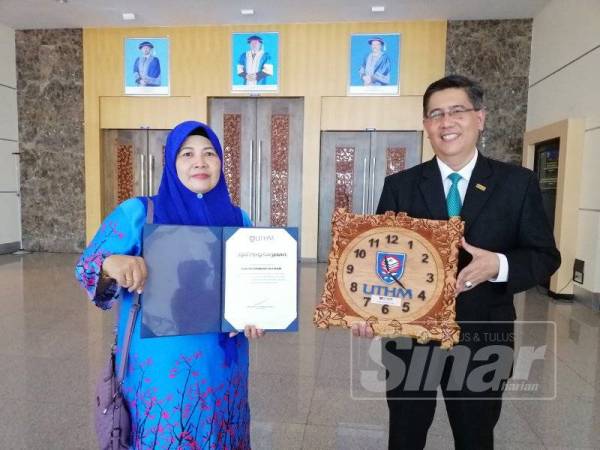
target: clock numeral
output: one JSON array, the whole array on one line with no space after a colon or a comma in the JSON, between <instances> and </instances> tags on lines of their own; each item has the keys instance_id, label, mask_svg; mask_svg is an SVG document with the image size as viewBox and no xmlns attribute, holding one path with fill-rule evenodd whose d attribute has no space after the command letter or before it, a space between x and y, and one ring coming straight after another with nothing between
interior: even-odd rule
<instances>
[{"instance_id":1,"label":"clock numeral","mask_svg":"<svg viewBox=\"0 0 600 450\"><path fill-rule=\"evenodd\" d=\"M350 291L352 292L356 292L357 290L357 284L356 282L352 282L350 286Z\"/></svg>"},{"instance_id":2,"label":"clock numeral","mask_svg":"<svg viewBox=\"0 0 600 450\"><path fill-rule=\"evenodd\" d=\"M366 251L363 249L356 249L354 252L356 258L360 258L362 259L366 257Z\"/></svg>"},{"instance_id":3,"label":"clock numeral","mask_svg":"<svg viewBox=\"0 0 600 450\"><path fill-rule=\"evenodd\" d=\"M369 241L370 247L379 247L379 239L370 239Z\"/></svg>"},{"instance_id":4,"label":"clock numeral","mask_svg":"<svg viewBox=\"0 0 600 450\"><path fill-rule=\"evenodd\" d=\"M426 263L426 264L428 263L428 259L429 255L427 254L422 254L422 263Z\"/></svg>"},{"instance_id":5,"label":"clock numeral","mask_svg":"<svg viewBox=\"0 0 600 450\"><path fill-rule=\"evenodd\" d=\"M346 273L348 274L352 274L354 271L354 266L352 265L348 265L346 268Z\"/></svg>"},{"instance_id":6,"label":"clock numeral","mask_svg":"<svg viewBox=\"0 0 600 450\"><path fill-rule=\"evenodd\" d=\"M413 241L411 240L412 241L408 241L409 249L413 249Z\"/></svg>"},{"instance_id":7,"label":"clock numeral","mask_svg":"<svg viewBox=\"0 0 600 450\"><path fill-rule=\"evenodd\" d=\"M386 238L388 244L397 244L398 242L398 236L396 235L387 235Z\"/></svg>"},{"instance_id":8,"label":"clock numeral","mask_svg":"<svg viewBox=\"0 0 600 450\"><path fill-rule=\"evenodd\" d=\"M426 280L428 283L432 283L434 279L434 277L433 273L428 273L427 276Z\"/></svg>"},{"instance_id":9,"label":"clock numeral","mask_svg":"<svg viewBox=\"0 0 600 450\"><path fill-rule=\"evenodd\" d=\"M424 290L422 290L418 296L418 298L419 298L424 301L426 300L426 295Z\"/></svg>"},{"instance_id":10,"label":"clock numeral","mask_svg":"<svg viewBox=\"0 0 600 450\"><path fill-rule=\"evenodd\" d=\"M387 305L383 305L382 308L382 313L384 314L388 314L389 312L389 306Z\"/></svg>"},{"instance_id":11,"label":"clock numeral","mask_svg":"<svg viewBox=\"0 0 600 450\"><path fill-rule=\"evenodd\" d=\"M410 308L409 304L410 303L406 302L404 303L403 303L402 307L402 311L405 312L409 312Z\"/></svg>"},{"instance_id":12,"label":"clock numeral","mask_svg":"<svg viewBox=\"0 0 600 450\"><path fill-rule=\"evenodd\" d=\"M363 297L363 298L365 301L365 302L364 306L366 307L369 303L371 299L370 297L365 297L367 296Z\"/></svg>"}]
</instances>

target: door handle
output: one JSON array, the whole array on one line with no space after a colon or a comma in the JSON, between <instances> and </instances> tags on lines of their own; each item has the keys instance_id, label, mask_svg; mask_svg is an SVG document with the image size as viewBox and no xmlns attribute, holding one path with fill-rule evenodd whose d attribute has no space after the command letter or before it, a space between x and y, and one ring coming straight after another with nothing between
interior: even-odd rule
<instances>
[{"instance_id":1,"label":"door handle","mask_svg":"<svg viewBox=\"0 0 600 450\"><path fill-rule=\"evenodd\" d=\"M374 202L374 191L375 181L376 157L373 157L372 160L371 174L370 187L370 201L371 205L370 209L370 213L373 214L375 213Z\"/></svg>"},{"instance_id":2,"label":"door handle","mask_svg":"<svg viewBox=\"0 0 600 450\"><path fill-rule=\"evenodd\" d=\"M155 194L154 189L154 157L153 155L149 155L149 194L150 196Z\"/></svg>"},{"instance_id":3,"label":"door handle","mask_svg":"<svg viewBox=\"0 0 600 450\"><path fill-rule=\"evenodd\" d=\"M249 201L250 209L250 217L252 222L255 222L255 169L254 146L254 142L251 138L250 143L250 162L249 166L250 180L250 203Z\"/></svg>"},{"instance_id":4,"label":"door handle","mask_svg":"<svg viewBox=\"0 0 600 450\"><path fill-rule=\"evenodd\" d=\"M367 157L365 157L363 161L363 175L362 196L362 210L361 214L365 215L366 203L366 198L367 176Z\"/></svg>"},{"instance_id":5,"label":"door handle","mask_svg":"<svg viewBox=\"0 0 600 450\"><path fill-rule=\"evenodd\" d=\"M262 165L261 161L262 153L262 140L259 140L258 143L257 169L257 198L258 222L260 223L262 219L262 212L261 214L262 204L261 179Z\"/></svg>"},{"instance_id":6,"label":"door handle","mask_svg":"<svg viewBox=\"0 0 600 450\"><path fill-rule=\"evenodd\" d=\"M146 196L145 187L146 170L145 167L145 156L142 152L142 154L140 154L140 166L141 164L140 171L140 191L142 196Z\"/></svg>"}]
</instances>

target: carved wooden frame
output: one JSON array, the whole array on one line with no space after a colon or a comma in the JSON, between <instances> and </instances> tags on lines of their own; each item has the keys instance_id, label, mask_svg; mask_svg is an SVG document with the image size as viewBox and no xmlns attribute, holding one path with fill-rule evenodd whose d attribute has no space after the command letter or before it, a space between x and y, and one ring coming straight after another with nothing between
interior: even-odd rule
<instances>
[{"instance_id":1,"label":"carved wooden frame","mask_svg":"<svg viewBox=\"0 0 600 450\"><path fill-rule=\"evenodd\" d=\"M376 335L387 337L397 337L404 336L416 338L418 342L423 343L433 340L440 341L442 348L450 348L459 341L460 329L455 320L455 288L458 263L459 243L464 231L464 223L458 217L445 220L414 219L403 213L386 212L382 215L360 215L349 213L343 207L335 210L332 219L332 230L333 236L322 301L316 308L313 321L318 328L327 328L331 326L351 327L352 322L365 321L371 325ZM445 277L442 292L434 302L434 306L422 316L415 320L402 323L397 320L383 320L377 316L362 317L345 313L351 307L344 298L338 284L338 265L340 256L348 244L361 233L377 227L399 227L398 233L402 234L402 229L407 229L420 235L431 243L439 253L443 264Z\"/></svg>"}]
</instances>

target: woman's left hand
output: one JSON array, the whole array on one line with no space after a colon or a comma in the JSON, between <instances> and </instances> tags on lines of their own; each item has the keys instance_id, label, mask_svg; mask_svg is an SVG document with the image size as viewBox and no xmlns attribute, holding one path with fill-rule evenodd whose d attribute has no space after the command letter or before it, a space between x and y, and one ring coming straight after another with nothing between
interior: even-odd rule
<instances>
[{"instance_id":1,"label":"woman's left hand","mask_svg":"<svg viewBox=\"0 0 600 450\"><path fill-rule=\"evenodd\" d=\"M244 334L247 338L256 339L261 337L264 336L265 332L263 329L259 329L257 328L253 325L247 325L244 329ZM230 332L229 335L230 338L235 336L239 333L237 332Z\"/></svg>"}]
</instances>

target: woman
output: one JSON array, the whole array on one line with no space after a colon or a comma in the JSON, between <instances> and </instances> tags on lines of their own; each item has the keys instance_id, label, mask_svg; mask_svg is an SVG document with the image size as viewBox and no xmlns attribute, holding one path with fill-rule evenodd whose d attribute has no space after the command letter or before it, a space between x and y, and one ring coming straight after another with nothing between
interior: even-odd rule
<instances>
[{"instance_id":1,"label":"woman","mask_svg":"<svg viewBox=\"0 0 600 450\"><path fill-rule=\"evenodd\" d=\"M218 333L140 339L141 314L138 314L133 333L123 391L131 413L133 448L171 448L250 449L248 393L248 341L243 335ZM250 220L242 210L231 203L222 169L222 150L217 137L209 127L199 122L189 121L176 126L168 136L165 152L165 166L158 195L154 196L154 223L214 226L251 226ZM116 298L120 301L118 328L118 346L121 347L133 293L143 291L147 270L141 254L143 226L146 220L146 198L133 198L122 203L107 218L76 266L76 276L94 303L102 309L109 309ZM248 325L245 330L246 337L260 337L264 332Z\"/></svg>"}]
</instances>

